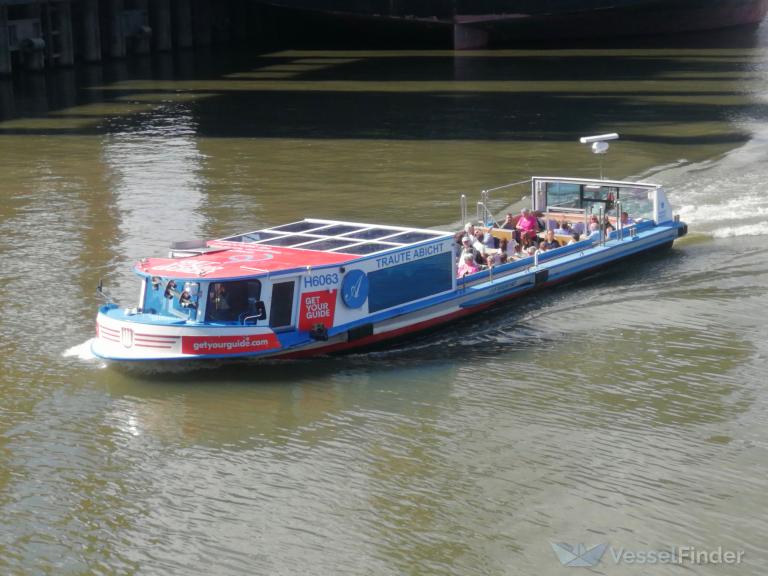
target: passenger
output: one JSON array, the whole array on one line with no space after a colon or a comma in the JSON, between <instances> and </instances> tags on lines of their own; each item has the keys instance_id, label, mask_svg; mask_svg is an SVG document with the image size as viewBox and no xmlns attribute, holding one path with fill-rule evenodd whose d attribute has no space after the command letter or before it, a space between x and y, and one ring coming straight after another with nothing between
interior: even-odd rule
<instances>
[{"instance_id":1,"label":"passenger","mask_svg":"<svg viewBox=\"0 0 768 576\"><path fill-rule=\"evenodd\" d=\"M488 251L494 249L494 239L492 235L488 233L484 233L481 229L476 229L475 234L473 245L476 251L480 253L484 256L488 255Z\"/></svg>"},{"instance_id":2,"label":"passenger","mask_svg":"<svg viewBox=\"0 0 768 576\"><path fill-rule=\"evenodd\" d=\"M457 269L457 278L461 278L467 275L476 273L479 269L475 262L473 257L471 253L465 252L462 256L461 260Z\"/></svg>"},{"instance_id":3,"label":"passenger","mask_svg":"<svg viewBox=\"0 0 768 576\"><path fill-rule=\"evenodd\" d=\"M579 241L580 239L580 235L576 232L571 233L571 237L568 242L568 245L573 244Z\"/></svg>"},{"instance_id":4,"label":"passenger","mask_svg":"<svg viewBox=\"0 0 768 576\"><path fill-rule=\"evenodd\" d=\"M627 212L623 211L621 214L621 225L624 226L629 226L635 224L635 221L631 218L629 216Z\"/></svg>"},{"instance_id":5,"label":"passenger","mask_svg":"<svg viewBox=\"0 0 768 576\"><path fill-rule=\"evenodd\" d=\"M223 283L214 283L209 291L209 299L207 316L214 320L230 320L231 318L230 308L227 291Z\"/></svg>"},{"instance_id":6,"label":"passenger","mask_svg":"<svg viewBox=\"0 0 768 576\"><path fill-rule=\"evenodd\" d=\"M553 232L557 235L568 236L572 234L572 230L568 221L566 220L559 221L558 228Z\"/></svg>"},{"instance_id":7,"label":"passenger","mask_svg":"<svg viewBox=\"0 0 768 576\"><path fill-rule=\"evenodd\" d=\"M590 222L589 229L589 238L592 239L599 238L601 233L600 232L600 227L597 221L596 216L594 221Z\"/></svg>"},{"instance_id":8,"label":"passenger","mask_svg":"<svg viewBox=\"0 0 768 576\"><path fill-rule=\"evenodd\" d=\"M469 253L474 261L477 258L478 254L472 244L472 239L465 235L462 239L462 251L459 258L463 258L465 254Z\"/></svg>"},{"instance_id":9,"label":"passenger","mask_svg":"<svg viewBox=\"0 0 768 576\"><path fill-rule=\"evenodd\" d=\"M511 213L507 213L505 217L505 219L501 226L502 229L513 230L515 229L515 221L514 217Z\"/></svg>"},{"instance_id":10,"label":"passenger","mask_svg":"<svg viewBox=\"0 0 768 576\"><path fill-rule=\"evenodd\" d=\"M531 213L529 209L525 208L521 210L521 215L516 224L516 229L521 233L521 240L525 235L532 239L536 235L539 230L539 223L537 218Z\"/></svg>"},{"instance_id":11,"label":"passenger","mask_svg":"<svg viewBox=\"0 0 768 576\"><path fill-rule=\"evenodd\" d=\"M538 246L538 250L541 252L544 252L549 250L549 248L547 246L547 242L545 241L541 241Z\"/></svg>"},{"instance_id":12,"label":"passenger","mask_svg":"<svg viewBox=\"0 0 768 576\"><path fill-rule=\"evenodd\" d=\"M555 238L555 234L553 230L548 230L545 236L545 240L541 243L545 245L545 249L548 250L559 248L560 246L559 242Z\"/></svg>"},{"instance_id":13,"label":"passenger","mask_svg":"<svg viewBox=\"0 0 768 576\"><path fill-rule=\"evenodd\" d=\"M454 257L458 259L460 257L463 247L462 241L465 236L464 230L461 230L454 235Z\"/></svg>"},{"instance_id":14,"label":"passenger","mask_svg":"<svg viewBox=\"0 0 768 576\"><path fill-rule=\"evenodd\" d=\"M614 228L612 224L607 224L605 227L604 234L607 239L614 230Z\"/></svg>"},{"instance_id":15,"label":"passenger","mask_svg":"<svg viewBox=\"0 0 768 576\"><path fill-rule=\"evenodd\" d=\"M472 223L469 222L465 224L464 229L464 234L469 237L472 238L476 232Z\"/></svg>"},{"instance_id":16,"label":"passenger","mask_svg":"<svg viewBox=\"0 0 768 576\"><path fill-rule=\"evenodd\" d=\"M519 246L517 242L513 238L509 240L505 238L501 240L500 249L503 259L508 262L516 258L519 252Z\"/></svg>"}]
</instances>

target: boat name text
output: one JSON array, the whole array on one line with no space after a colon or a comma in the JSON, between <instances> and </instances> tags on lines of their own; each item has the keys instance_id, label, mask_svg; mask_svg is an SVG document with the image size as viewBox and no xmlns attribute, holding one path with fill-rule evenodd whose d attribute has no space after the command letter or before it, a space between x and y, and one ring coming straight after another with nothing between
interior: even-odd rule
<instances>
[{"instance_id":1,"label":"boat name text","mask_svg":"<svg viewBox=\"0 0 768 576\"><path fill-rule=\"evenodd\" d=\"M409 250L386 255L376 259L377 267L379 269L388 267L416 260L441 253L443 252L443 243L436 243L430 245L422 246Z\"/></svg>"}]
</instances>

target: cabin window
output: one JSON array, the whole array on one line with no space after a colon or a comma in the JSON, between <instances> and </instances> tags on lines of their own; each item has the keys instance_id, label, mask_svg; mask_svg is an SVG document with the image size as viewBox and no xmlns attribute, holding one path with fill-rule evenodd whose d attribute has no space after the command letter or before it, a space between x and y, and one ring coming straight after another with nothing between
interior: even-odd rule
<instances>
[{"instance_id":1,"label":"cabin window","mask_svg":"<svg viewBox=\"0 0 768 576\"><path fill-rule=\"evenodd\" d=\"M284 328L293 325L294 291L295 281L281 282L273 284L272 291L272 296L270 308L270 319L269 326L273 328Z\"/></svg>"},{"instance_id":2,"label":"cabin window","mask_svg":"<svg viewBox=\"0 0 768 576\"><path fill-rule=\"evenodd\" d=\"M654 218L653 205L653 191L647 188L622 188L621 195L621 210L627 212L630 217L635 221L642 218L651 220Z\"/></svg>"},{"instance_id":3,"label":"cabin window","mask_svg":"<svg viewBox=\"0 0 768 576\"><path fill-rule=\"evenodd\" d=\"M164 292L165 280L157 276L145 279L145 288L143 308L145 313L154 314L161 314L167 310L167 301L164 297Z\"/></svg>"},{"instance_id":4,"label":"cabin window","mask_svg":"<svg viewBox=\"0 0 768 576\"><path fill-rule=\"evenodd\" d=\"M261 282L255 279L249 280L218 282L213 282L209 284L205 320L211 322L235 322L242 323L249 317L258 316L258 307L261 296Z\"/></svg>"},{"instance_id":5,"label":"cabin window","mask_svg":"<svg viewBox=\"0 0 768 576\"><path fill-rule=\"evenodd\" d=\"M449 251L436 255L369 273L369 311L374 312L423 298L435 294L451 290L453 286L452 255Z\"/></svg>"},{"instance_id":6,"label":"cabin window","mask_svg":"<svg viewBox=\"0 0 768 576\"><path fill-rule=\"evenodd\" d=\"M581 188L580 184L558 182L551 182L547 184L547 196L546 205L550 206L580 208Z\"/></svg>"}]
</instances>

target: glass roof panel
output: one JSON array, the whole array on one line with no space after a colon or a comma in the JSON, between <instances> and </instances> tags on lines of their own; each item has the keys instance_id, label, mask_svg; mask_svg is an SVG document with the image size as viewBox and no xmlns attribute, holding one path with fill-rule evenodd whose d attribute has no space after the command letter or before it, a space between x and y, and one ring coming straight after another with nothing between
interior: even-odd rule
<instances>
[{"instance_id":1,"label":"glass roof panel","mask_svg":"<svg viewBox=\"0 0 768 576\"><path fill-rule=\"evenodd\" d=\"M345 252L347 251L343 247L350 246L355 243L341 238L329 238L320 240L299 246L297 247L304 249L325 251L329 250L340 249L336 251Z\"/></svg>"},{"instance_id":2,"label":"glass roof panel","mask_svg":"<svg viewBox=\"0 0 768 576\"><path fill-rule=\"evenodd\" d=\"M344 253L351 254L362 255L369 254L380 251L393 248L395 246L380 243L370 242L349 247L342 250Z\"/></svg>"},{"instance_id":3,"label":"glass roof panel","mask_svg":"<svg viewBox=\"0 0 768 576\"><path fill-rule=\"evenodd\" d=\"M395 236L386 238L388 242L394 242L406 244L410 244L436 238L435 234L424 232L408 231L410 232L404 232Z\"/></svg>"},{"instance_id":4,"label":"glass roof panel","mask_svg":"<svg viewBox=\"0 0 768 576\"><path fill-rule=\"evenodd\" d=\"M363 226L348 225L344 224L341 224L318 230L315 233L319 235L330 236L335 236L363 229Z\"/></svg>"},{"instance_id":5,"label":"glass roof panel","mask_svg":"<svg viewBox=\"0 0 768 576\"><path fill-rule=\"evenodd\" d=\"M344 237L353 238L363 240L372 240L398 233L398 231L396 230L380 228L372 228L367 230L363 230L350 234Z\"/></svg>"},{"instance_id":6,"label":"glass roof panel","mask_svg":"<svg viewBox=\"0 0 768 576\"><path fill-rule=\"evenodd\" d=\"M303 221L301 221L270 228L270 230L285 232L301 232L316 228L323 227L321 226L327 225L322 223Z\"/></svg>"},{"instance_id":7,"label":"glass roof panel","mask_svg":"<svg viewBox=\"0 0 768 576\"><path fill-rule=\"evenodd\" d=\"M316 239L315 237L296 234L296 235L283 236L278 238L270 239L261 242L261 244L275 246L289 247Z\"/></svg>"}]
</instances>

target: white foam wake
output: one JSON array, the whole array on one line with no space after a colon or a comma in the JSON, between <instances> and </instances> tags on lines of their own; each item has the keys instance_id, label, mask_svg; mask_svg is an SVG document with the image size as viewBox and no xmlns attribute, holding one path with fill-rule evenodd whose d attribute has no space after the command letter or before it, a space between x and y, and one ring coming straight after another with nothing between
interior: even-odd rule
<instances>
[{"instance_id":1,"label":"white foam wake","mask_svg":"<svg viewBox=\"0 0 768 576\"><path fill-rule=\"evenodd\" d=\"M94 339L90 339L82 343L74 346L66 350L62 353L62 357L75 357L84 361L90 361L98 359L91 351L91 344Z\"/></svg>"},{"instance_id":2,"label":"white foam wake","mask_svg":"<svg viewBox=\"0 0 768 576\"><path fill-rule=\"evenodd\" d=\"M664 169L657 173L653 179L664 184L672 204L676 206L682 220L687 222L691 231L707 234L717 238L763 235L768 234L768 146L768 125L758 127L750 140L742 146L730 151L718 159Z\"/></svg>"}]
</instances>

